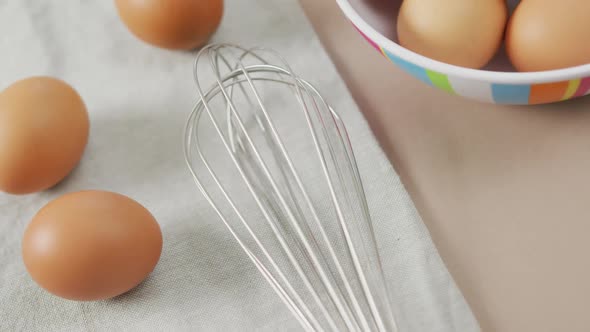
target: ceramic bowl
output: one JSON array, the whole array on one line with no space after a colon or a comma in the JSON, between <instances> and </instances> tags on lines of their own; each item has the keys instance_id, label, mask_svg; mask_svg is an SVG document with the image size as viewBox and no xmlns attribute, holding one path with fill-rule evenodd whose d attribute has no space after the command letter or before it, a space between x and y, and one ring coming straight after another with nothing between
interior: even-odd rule
<instances>
[{"instance_id":1,"label":"ceramic bowl","mask_svg":"<svg viewBox=\"0 0 590 332\"><path fill-rule=\"evenodd\" d=\"M480 70L461 67L437 61L413 52L397 44L396 19L402 0L337 0L338 5L349 20L370 45L396 65L425 83L453 94L490 103L503 104L539 104L557 102L590 94L590 64L556 70L536 72L517 72L510 63L503 49L500 50L487 66ZM519 1L508 1L511 12Z\"/></svg>"}]
</instances>

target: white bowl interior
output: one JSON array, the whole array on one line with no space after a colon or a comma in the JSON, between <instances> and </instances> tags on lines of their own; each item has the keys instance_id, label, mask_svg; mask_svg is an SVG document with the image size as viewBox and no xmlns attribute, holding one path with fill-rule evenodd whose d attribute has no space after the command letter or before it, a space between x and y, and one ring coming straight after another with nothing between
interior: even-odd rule
<instances>
[{"instance_id":1,"label":"white bowl interior","mask_svg":"<svg viewBox=\"0 0 590 332\"><path fill-rule=\"evenodd\" d=\"M397 36L396 25L398 13L402 0L349 0L350 4L357 12L361 16L364 21L385 37L396 43L397 43ZM491 61L483 69L485 70L507 72L516 72L509 60L505 52L504 47L502 47ZM508 5L511 13L520 1L520 0L509 0Z\"/></svg>"}]
</instances>

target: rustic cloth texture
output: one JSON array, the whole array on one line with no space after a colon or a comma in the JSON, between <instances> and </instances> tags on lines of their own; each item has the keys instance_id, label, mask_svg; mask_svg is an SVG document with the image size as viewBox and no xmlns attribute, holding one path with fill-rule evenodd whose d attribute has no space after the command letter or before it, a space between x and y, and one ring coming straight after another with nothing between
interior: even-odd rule
<instances>
[{"instance_id":1,"label":"rustic cloth texture","mask_svg":"<svg viewBox=\"0 0 590 332\"><path fill-rule=\"evenodd\" d=\"M91 121L91 136L82 162L66 180L51 190L26 196L0 195L0 331L297 331L301 328L238 246L197 190L184 163L182 148L182 131L186 118L196 99L192 73L193 52L175 52L157 49L139 41L128 32L117 16L113 1L23 1L0 1L0 87L4 88L17 79L35 75L51 75L65 80L77 89L87 104ZM440 258L402 183L376 142L363 118L295 0L227 0L223 24L214 38L215 42L232 42L247 46L266 46L281 52L299 75L314 84L344 119L351 137L369 202L386 275L401 331L478 331L478 326L470 310ZM35 212L50 200L62 194L83 189L104 189L128 195L146 206L160 222L164 236L164 248L159 264L147 280L131 292L110 300L95 302L74 302L55 297L38 287L29 277L22 262L20 250L23 231Z\"/></svg>"}]
</instances>

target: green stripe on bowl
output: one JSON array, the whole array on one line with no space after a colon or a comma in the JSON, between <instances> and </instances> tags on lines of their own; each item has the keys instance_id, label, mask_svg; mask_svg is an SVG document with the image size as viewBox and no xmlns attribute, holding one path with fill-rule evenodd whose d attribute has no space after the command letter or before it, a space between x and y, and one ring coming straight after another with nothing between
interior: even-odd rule
<instances>
[{"instance_id":1,"label":"green stripe on bowl","mask_svg":"<svg viewBox=\"0 0 590 332\"><path fill-rule=\"evenodd\" d=\"M433 85L441 89L450 93L454 94L455 92L452 87L447 76L443 74L428 70L426 70L426 73Z\"/></svg>"}]
</instances>

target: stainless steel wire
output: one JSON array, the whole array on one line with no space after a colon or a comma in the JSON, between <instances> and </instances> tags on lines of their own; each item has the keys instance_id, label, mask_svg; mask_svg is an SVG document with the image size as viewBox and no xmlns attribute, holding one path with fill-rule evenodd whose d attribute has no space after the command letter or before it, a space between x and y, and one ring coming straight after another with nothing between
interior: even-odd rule
<instances>
[{"instance_id":1,"label":"stainless steel wire","mask_svg":"<svg viewBox=\"0 0 590 332\"><path fill-rule=\"evenodd\" d=\"M349 137L341 119L311 84L295 75L289 66L276 52L261 48L247 49L227 43L206 46L198 53L194 68L194 78L199 99L189 116L185 130L184 152L187 164L198 188L249 258L306 331L397 331L396 325L377 249L367 202ZM203 79L211 82L204 90Z\"/></svg>"}]
</instances>

